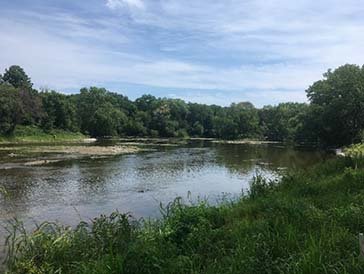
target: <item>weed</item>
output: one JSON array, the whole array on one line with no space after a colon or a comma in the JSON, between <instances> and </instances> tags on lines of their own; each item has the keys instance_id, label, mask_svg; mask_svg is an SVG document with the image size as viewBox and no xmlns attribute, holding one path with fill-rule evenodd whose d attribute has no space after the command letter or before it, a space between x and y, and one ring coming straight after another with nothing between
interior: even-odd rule
<instances>
[{"instance_id":1,"label":"weed","mask_svg":"<svg viewBox=\"0 0 364 274\"><path fill-rule=\"evenodd\" d=\"M323 163L307 171L297 171L286 174L277 182L271 182L258 175L253 181L249 192L236 201L213 206L204 201L187 205L179 198L165 206L161 206L162 218L158 220L135 220L129 215L116 212L108 216L102 216L89 223L82 222L75 228L65 227L58 224L44 223L29 235L19 222L15 221L9 229L7 266L9 273L183 273L290 273L298 274L309 273L364 273L364 263L359 258L358 233L364 232L364 178L363 161L345 157Z\"/></svg>"}]
</instances>

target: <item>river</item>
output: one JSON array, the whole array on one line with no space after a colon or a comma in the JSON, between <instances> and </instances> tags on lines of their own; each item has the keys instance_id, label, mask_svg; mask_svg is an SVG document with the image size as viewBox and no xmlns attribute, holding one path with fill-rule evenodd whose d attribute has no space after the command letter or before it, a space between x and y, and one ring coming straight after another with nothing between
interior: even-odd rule
<instances>
[{"instance_id":1,"label":"river","mask_svg":"<svg viewBox=\"0 0 364 274\"><path fill-rule=\"evenodd\" d=\"M274 179L287 169L308 167L331 156L324 152L306 148L297 148L280 144L221 144L201 140L199 141L188 141L176 144L164 144L149 142L143 145L149 150L133 154L108 157L84 157L80 158L66 157L61 161L38 166L19 165L19 161L38 158L45 155L28 155L17 158L6 150L0 151L0 189L7 194L0 194L0 222L2 226L15 217L25 222L28 227L45 220L50 220L72 225L82 220L88 220L102 214L108 214L113 211L130 212L135 218L146 217L158 217L160 202L166 204L178 196L193 202L203 198L214 204L224 199L234 199L249 189L249 184L256 173ZM0 231L0 239L5 236L3 227ZM109 142L105 145L112 145L116 142Z\"/></svg>"}]
</instances>

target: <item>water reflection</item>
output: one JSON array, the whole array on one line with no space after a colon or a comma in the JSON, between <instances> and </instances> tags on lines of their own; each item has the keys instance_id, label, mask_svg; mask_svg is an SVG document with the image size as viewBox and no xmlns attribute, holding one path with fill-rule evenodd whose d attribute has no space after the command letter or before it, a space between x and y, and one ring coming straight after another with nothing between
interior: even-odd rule
<instances>
[{"instance_id":1,"label":"water reflection","mask_svg":"<svg viewBox=\"0 0 364 274\"><path fill-rule=\"evenodd\" d=\"M278 144L271 144L255 145L243 144L237 145L232 144L228 145L218 145L214 146L217 153L217 157L216 159L219 164L228 168L233 172L247 173L254 167L259 166L259 168L265 168L273 171L278 169L287 168L294 169L299 168L303 168L311 166L318 162L326 159L332 157L330 154L310 148L285 146Z\"/></svg>"},{"instance_id":2,"label":"water reflection","mask_svg":"<svg viewBox=\"0 0 364 274\"><path fill-rule=\"evenodd\" d=\"M158 206L160 201L166 203L178 196L186 197L187 193L191 192L194 199L198 196L208 198L210 202L215 202L222 193L231 193L231 195L240 195L241 191L249 186L249 182L257 171L271 177L278 170L285 168L307 167L327 157L326 153L305 149L298 149L277 145L248 145L216 144L209 142L198 141L174 147L154 147L155 151L144 152L133 155L127 155L96 159L69 159L65 161L45 166L7 169L0 169L0 187L6 189L8 197L0 197L0 221L3 222L11 217L16 216L28 222L48 220L58 220L65 223L72 224L77 223L80 218L88 219L103 213L108 213L117 209L123 212L131 212L137 217L158 216ZM13 160L3 154L0 159L2 164Z\"/></svg>"}]
</instances>

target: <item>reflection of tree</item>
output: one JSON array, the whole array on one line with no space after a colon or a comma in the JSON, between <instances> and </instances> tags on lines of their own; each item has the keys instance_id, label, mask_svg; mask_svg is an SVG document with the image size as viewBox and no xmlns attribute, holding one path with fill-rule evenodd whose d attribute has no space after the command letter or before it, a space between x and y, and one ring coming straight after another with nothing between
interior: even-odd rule
<instances>
[{"instance_id":1,"label":"reflection of tree","mask_svg":"<svg viewBox=\"0 0 364 274\"><path fill-rule=\"evenodd\" d=\"M72 160L49 166L4 170L0 170L0 187L4 188L8 194L7 200L0 197L0 205L1 215L12 210L20 214L25 214L31 209L38 206L46 207L51 204L77 204L100 198L126 194L130 191L147 190L159 190L180 182L188 182L190 177L202 172L210 173L219 166L227 169L231 172L243 175L249 174L256 169L266 171L273 171L280 167L294 168L310 166L326 157L324 153L278 145L216 144L210 142L198 141L176 147L158 147L157 151L99 159L91 159Z\"/></svg>"},{"instance_id":2,"label":"reflection of tree","mask_svg":"<svg viewBox=\"0 0 364 274\"><path fill-rule=\"evenodd\" d=\"M79 196L84 197L89 197L96 196L100 194L105 193L110 183L110 177L117 172L120 167L114 165L120 161L118 161L120 156L117 156L109 158L91 159L85 158L79 163L74 163L74 176L72 180L76 181L75 186Z\"/></svg>"},{"instance_id":3,"label":"reflection of tree","mask_svg":"<svg viewBox=\"0 0 364 274\"><path fill-rule=\"evenodd\" d=\"M180 177L185 173L193 172L197 172L213 163L215 155L209 148L202 148L193 146L195 147L186 147L182 148L180 147L172 149L163 149L163 151L159 151L147 154L136 162L134 168L138 179L147 182L151 176L163 176L165 178L159 178L168 184L166 179L173 180ZM173 183L172 181L168 183Z\"/></svg>"},{"instance_id":4,"label":"reflection of tree","mask_svg":"<svg viewBox=\"0 0 364 274\"><path fill-rule=\"evenodd\" d=\"M307 148L297 148L285 146L286 147L280 146L276 146L272 145L268 146L266 155L269 162L270 162L276 167L300 168L304 168L309 167L323 160L329 156L325 152L311 149Z\"/></svg>"},{"instance_id":5,"label":"reflection of tree","mask_svg":"<svg viewBox=\"0 0 364 274\"><path fill-rule=\"evenodd\" d=\"M258 166L261 168L271 170L273 171L280 167L289 168L304 168L312 165L329 156L323 152L306 149L300 149L292 147L275 144L254 145L246 144L215 144L214 146L217 155L216 159L217 163L226 167L233 172L246 173Z\"/></svg>"},{"instance_id":6,"label":"reflection of tree","mask_svg":"<svg viewBox=\"0 0 364 274\"><path fill-rule=\"evenodd\" d=\"M0 188L3 189L6 194L7 195L0 199L0 217L4 214L5 216L12 213L14 210L22 212L27 211L27 207L26 206L30 198L32 192L37 185L37 183L34 179L33 173L31 169L10 169L6 170L0 170Z\"/></svg>"},{"instance_id":7,"label":"reflection of tree","mask_svg":"<svg viewBox=\"0 0 364 274\"><path fill-rule=\"evenodd\" d=\"M227 144L215 144L214 148L216 151L216 162L221 165L227 168L232 172L237 172L243 174L250 172L256 166L258 162L261 162L264 157L265 152L265 148L261 146L256 146L241 144L237 145Z\"/></svg>"}]
</instances>

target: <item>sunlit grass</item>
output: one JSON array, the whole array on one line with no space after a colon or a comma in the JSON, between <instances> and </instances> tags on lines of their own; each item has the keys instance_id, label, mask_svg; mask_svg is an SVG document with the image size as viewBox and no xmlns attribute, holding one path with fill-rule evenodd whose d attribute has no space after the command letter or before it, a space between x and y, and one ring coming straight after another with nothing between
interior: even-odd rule
<instances>
[{"instance_id":1,"label":"sunlit grass","mask_svg":"<svg viewBox=\"0 0 364 274\"><path fill-rule=\"evenodd\" d=\"M54 129L47 131L45 131L35 126L17 126L14 132L9 136L0 136L0 143L17 142L56 142L75 141L79 141L85 138L85 135L79 133L66 131L58 129Z\"/></svg>"},{"instance_id":2,"label":"sunlit grass","mask_svg":"<svg viewBox=\"0 0 364 274\"><path fill-rule=\"evenodd\" d=\"M67 227L51 223L43 223L32 234L27 234L19 222L14 222L10 230L8 243L9 251L7 264L10 273L321 273L364 273L364 264L359 258L358 233L364 232L364 161L350 158L343 158L323 163L308 171L297 171L283 176L279 183L268 181L258 175L252 183L250 191L235 202L227 202L217 206L210 206L204 201L194 205L185 205L179 198L162 209L162 220L135 220L129 215L116 212L108 216L102 216L89 223L81 223L75 228Z\"/></svg>"},{"instance_id":3,"label":"sunlit grass","mask_svg":"<svg viewBox=\"0 0 364 274\"><path fill-rule=\"evenodd\" d=\"M364 156L364 145L363 143L359 143L350 146L344 150L346 155L357 158L363 158Z\"/></svg>"}]
</instances>

